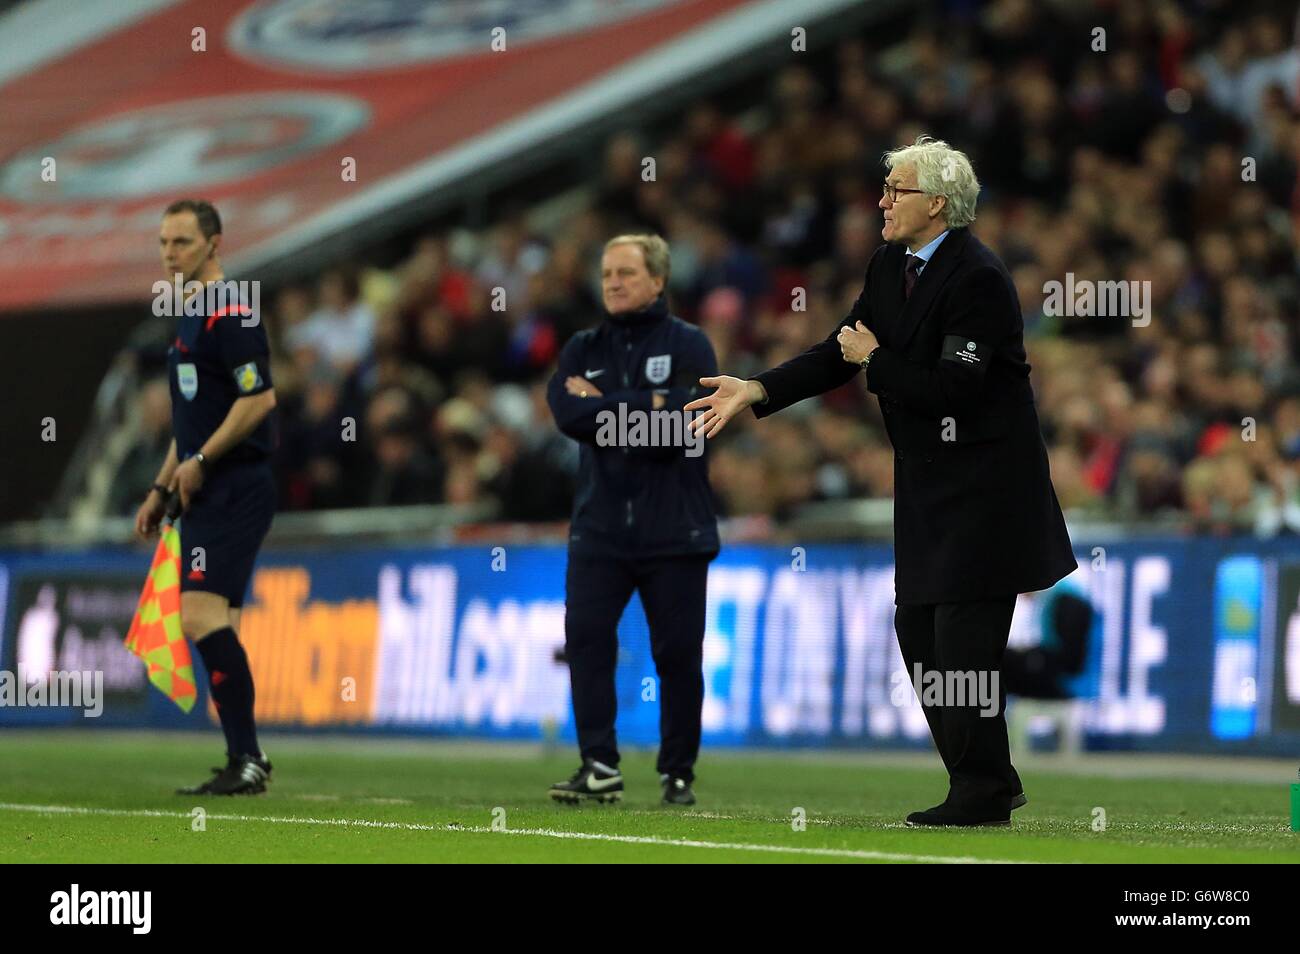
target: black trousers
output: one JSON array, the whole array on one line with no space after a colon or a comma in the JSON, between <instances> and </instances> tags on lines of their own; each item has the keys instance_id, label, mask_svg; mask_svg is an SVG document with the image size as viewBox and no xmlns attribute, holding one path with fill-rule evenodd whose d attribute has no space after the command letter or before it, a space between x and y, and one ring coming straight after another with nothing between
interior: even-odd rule
<instances>
[{"instance_id":1,"label":"black trousers","mask_svg":"<svg viewBox=\"0 0 1300 954\"><path fill-rule=\"evenodd\" d=\"M660 727L661 744L657 762L657 771L691 782L700 744L704 686L702 668L708 555L645 559L580 557L570 554L566 576L565 648L569 666L576 727L581 755L617 767L615 670L618 650L616 627L634 591L639 591L649 628L652 655L659 679Z\"/></svg>"},{"instance_id":2,"label":"black trousers","mask_svg":"<svg viewBox=\"0 0 1300 954\"><path fill-rule=\"evenodd\" d=\"M988 601L897 606L894 624L910 681L919 662L923 671L999 673L996 715L982 715L979 701L967 699L965 705L955 705L950 697L941 701L948 704L922 706L936 746L951 780L946 803L956 808L1008 808L1010 799L1023 791L1021 781L1011 763L1005 714L1006 690L999 672L1008 640L1015 596Z\"/></svg>"}]
</instances>

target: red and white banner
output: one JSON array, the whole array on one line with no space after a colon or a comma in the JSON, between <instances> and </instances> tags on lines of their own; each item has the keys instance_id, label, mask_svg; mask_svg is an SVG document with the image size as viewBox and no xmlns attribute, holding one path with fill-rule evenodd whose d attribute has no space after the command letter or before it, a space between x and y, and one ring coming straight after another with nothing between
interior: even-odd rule
<instances>
[{"instance_id":1,"label":"red and white banner","mask_svg":"<svg viewBox=\"0 0 1300 954\"><path fill-rule=\"evenodd\" d=\"M376 215L427 190L432 163L487 138L523 134L541 111L567 101L590 113L601 105L580 97L636 63L652 67L659 52L707 34L715 57L725 53L727 30L738 14L767 8L769 38L785 16L795 26L817 0L775 5L747 0L379 0L179 0L86 41L0 83L0 309L147 300L162 271L156 247L160 211L175 198L198 196L216 202L226 223L226 260L251 267L316 235L346 227L348 215ZM343 181L343 163L355 159L356 181Z\"/></svg>"}]
</instances>

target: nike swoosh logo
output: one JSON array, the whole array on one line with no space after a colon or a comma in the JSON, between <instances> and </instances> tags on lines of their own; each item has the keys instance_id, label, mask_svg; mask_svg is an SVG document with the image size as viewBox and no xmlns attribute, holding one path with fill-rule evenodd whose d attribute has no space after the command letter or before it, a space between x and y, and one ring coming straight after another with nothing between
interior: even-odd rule
<instances>
[{"instance_id":1,"label":"nike swoosh logo","mask_svg":"<svg viewBox=\"0 0 1300 954\"><path fill-rule=\"evenodd\" d=\"M600 375L604 373L605 369L601 369L599 370L586 370L584 377L589 379Z\"/></svg>"},{"instance_id":2,"label":"nike swoosh logo","mask_svg":"<svg viewBox=\"0 0 1300 954\"><path fill-rule=\"evenodd\" d=\"M593 775L588 777L587 785L590 789L598 791L606 789L621 782L621 776L614 776L603 779L599 779Z\"/></svg>"}]
</instances>

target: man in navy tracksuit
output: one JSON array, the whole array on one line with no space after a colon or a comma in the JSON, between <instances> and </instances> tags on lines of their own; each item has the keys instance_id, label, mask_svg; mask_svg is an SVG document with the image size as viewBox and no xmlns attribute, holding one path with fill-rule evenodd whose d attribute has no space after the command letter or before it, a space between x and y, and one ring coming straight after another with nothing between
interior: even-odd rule
<instances>
[{"instance_id":1,"label":"man in navy tracksuit","mask_svg":"<svg viewBox=\"0 0 1300 954\"><path fill-rule=\"evenodd\" d=\"M652 653L660 681L661 745L657 764L665 803L693 805L694 766L700 743L703 694L702 654L708 565L720 549L701 435L692 435L684 405L704 392L698 379L717 375L716 356L704 332L670 314L664 291L670 266L667 242L655 235L622 235L607 242L601 264L606 321L576 335L566 344L548 388L548 403L561 430L581 443L579 474L571 524L566 589L566 650L582 766L570 780L552 785L551 796L558 801L618 801L623 790L615 732L616 627L634 590L639 591L650 631Z\"/></svg>"}]
</instances>

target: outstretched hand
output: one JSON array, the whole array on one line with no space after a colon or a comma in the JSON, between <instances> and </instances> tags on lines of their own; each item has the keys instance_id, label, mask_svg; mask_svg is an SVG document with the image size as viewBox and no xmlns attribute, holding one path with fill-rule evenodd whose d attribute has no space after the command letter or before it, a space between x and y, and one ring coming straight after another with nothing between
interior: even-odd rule
<instances>
[{"instance_id":1,"label":"outstretched hand","mask_svg":"<svg viewBox=\"0 0 1300 954\"><path fill-rule=\"evenodd\" d=\"M697 433L703 430L706 437L711 438L717 435L734 416L764 397L761 387L757 382L726 375L713 377L700 377L700 385L717 388L712 394L697 399L685 405L683 410L688 411L703 409L702 413L691 422L692 433Z\"/></svg>"}]
</instances>

